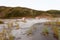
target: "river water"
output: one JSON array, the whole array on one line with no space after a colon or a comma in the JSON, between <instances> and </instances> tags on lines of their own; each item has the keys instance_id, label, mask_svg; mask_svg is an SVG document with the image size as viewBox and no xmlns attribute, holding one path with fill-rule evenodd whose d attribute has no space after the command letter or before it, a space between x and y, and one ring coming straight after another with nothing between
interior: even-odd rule
<instances>
[{"instance_id":1,"label":"river water","mask_svg":"<svg viewBox=\"0 0 60 40\"><path fill-rule=\"evenodd\" d=\"M15 28L16 27L12 28L11 34L16 38L13 40L56 40L51 36L50 38L41 36L42 35L38 32L42 32L41 31L44 27L44 22L47 22L52 21L45 18L40 18L42 19L26 19L26 22L22 21L22 19L7 19L3 20L4 22L4 24L0 24L0 33L5 25L6 28L8 23L13 23L13 27L14 25L15 27L16 23L19 24L19 29L16 30ZM33 25L37 27L36 33L35 31L34 34L35 35L29 36L26 35L26 31L30 29L30 27L34 26ZM2 19L1 18L1 20L2 20ZM39 24L36 24L37 23Z\"/></svg>"}]
</instances>

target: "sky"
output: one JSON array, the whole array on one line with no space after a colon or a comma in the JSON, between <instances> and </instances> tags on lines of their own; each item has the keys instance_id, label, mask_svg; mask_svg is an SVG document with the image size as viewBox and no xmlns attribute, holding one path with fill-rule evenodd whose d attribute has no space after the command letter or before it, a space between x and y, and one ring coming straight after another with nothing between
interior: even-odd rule
<instances>
[{"instance_id":1,"label":"sky","mask_svg":"<svg viewBox=\"0 0 60 40\"><path fill-rule=\"evenodd\" d=\"M0 6L6 6L15 7L20 6L21 7L25 7L37 10L52 10L52 9L56 10L60 10L60 0L0 0Z\"/></svg>"}]
</instances>

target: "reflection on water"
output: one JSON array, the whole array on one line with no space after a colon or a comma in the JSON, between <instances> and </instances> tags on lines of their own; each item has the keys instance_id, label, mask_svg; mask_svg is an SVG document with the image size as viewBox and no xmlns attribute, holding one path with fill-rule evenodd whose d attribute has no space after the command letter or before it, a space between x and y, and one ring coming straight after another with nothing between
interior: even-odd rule
<instances>
[{"instance_id":1,"label":"reflection on water","mask_svg":"<svg viewBox=\"0 0 60 40\"><path fill-rule=\"evenodd\" d=\"M49 20L45 18L41 18L41 19L24 19L23 21L22 19L5 19L3 20L1 19L4 22L4 24L0 24L0 34L3 30L4 36L6 38L8 39L10 38L11 40L47 40L48 39L48 40L55 40L55 39L53 39L52 35L51 37L49 36L50 38L41 36L41 34L40 34L45 27L45 25L44 25L45 22L50 22L51 20ZM30 34L33 33L33 35L32 36L27 36L27 33L28 35ZM32 27L35 27L38 29L34 30L36 28L32 29ZM47 27L49 32L49 30L52 30L51 29ZM27 31L29 31L28 33ZM51 34L48 34L51 35ZM51 31L50 32L51 33ZM15 38L13 39L13 38ZM56 20L55 20L56 21ZM29 33L29 34L28 34ZM52 38L52 39L51 39Z\"/></svg>"}]
</instances>

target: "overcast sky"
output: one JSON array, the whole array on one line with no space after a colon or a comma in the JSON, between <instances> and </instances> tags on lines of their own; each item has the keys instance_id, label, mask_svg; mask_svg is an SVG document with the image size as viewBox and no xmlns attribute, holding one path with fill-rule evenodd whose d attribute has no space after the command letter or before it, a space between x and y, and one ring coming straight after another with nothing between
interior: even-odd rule
<instances>
[{"instance_id":1,"label":"overcast sky","mask_svg":"<svg viewBox=\"0 0 60 40\"><path fill-rule=\"evenodd\" d=\"M60 10L60 0L0 0L0 6L14 6L12 7L17 6L18 6L30 8L38 10L46 10L53 9Z\"/></svg>"}]
</instances>

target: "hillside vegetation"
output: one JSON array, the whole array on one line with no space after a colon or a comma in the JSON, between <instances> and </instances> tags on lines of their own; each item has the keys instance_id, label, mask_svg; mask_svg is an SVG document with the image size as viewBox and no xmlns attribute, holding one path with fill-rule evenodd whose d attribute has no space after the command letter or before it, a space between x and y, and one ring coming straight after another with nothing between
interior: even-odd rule
<instances>
[{"instance_id":1,"label":"hillside vegetation","mask_svg":"<svg viewBox=\"0 0 60 40\"><path fill-rule=\"evenodd\" d=\"M15 18L28 17L33 17L40 16L38 17L42 16L43 18L43 16L56 17L60 17L60 10L52 10L42 11L38 10L40 11L36 10L27 8L21 7L10 7L0 6L0 18Z\"/></svg>"}]
</instances>

